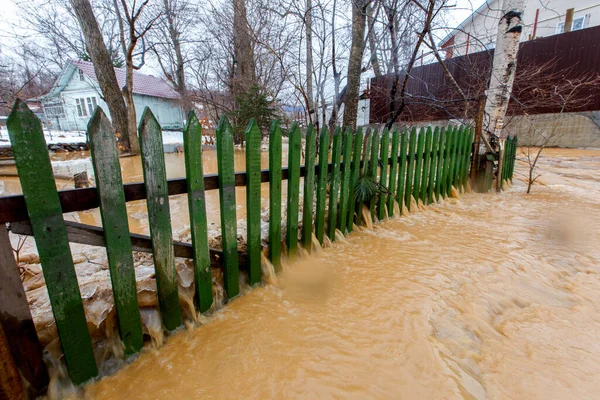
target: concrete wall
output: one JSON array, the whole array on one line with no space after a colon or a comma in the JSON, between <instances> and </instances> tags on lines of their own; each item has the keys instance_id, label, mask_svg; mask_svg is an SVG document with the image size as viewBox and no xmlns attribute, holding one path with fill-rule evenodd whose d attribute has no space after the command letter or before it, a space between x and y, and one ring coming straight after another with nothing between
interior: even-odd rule
<instances>
[{"instance_id":1,"label":"concrete wall","mask_svg":"<svg viewBox=\"0 0 600 400\"><path fill-rule=\"evenodd\" d=\"M600 148L600 111L559 114L540 114L529 116L516 116L507 118L507 123L503 131L503 137L518 135L519 141L519 146L538 146L543 144L545 135L549 134L551 138L547 145L549 147L578 148ZM463 122L458 120L420 121L410 126L420 127L435 126L444 127L450 125L457 125ZM473 123L471 120L466 122Z\"/></svg>"},{"instance_id":2,"label":"concrete wall","mask_svg":"<svg viewBox=\"0 0 600 400\"><path fill-rule=\"evenodd\" d=\"M584 27L600 26L600 0L549 0L542 5L539 0L527 0L523 20L524 27L521 37L521 42L533 38L536 10L539 10L538 22L535 37L547 37L558 33L557 28L558 24L565 21L566 10L574 7L574 21L582 16L585 22ZM501 13L501 0L491 0L474 13L460 28L463 32L456 31L454 35L454 42L452 52L453 57L467 54L467 38L470 33L468 54L481 51L495 47L497 27Z\"/></svg>"}]
</instances>

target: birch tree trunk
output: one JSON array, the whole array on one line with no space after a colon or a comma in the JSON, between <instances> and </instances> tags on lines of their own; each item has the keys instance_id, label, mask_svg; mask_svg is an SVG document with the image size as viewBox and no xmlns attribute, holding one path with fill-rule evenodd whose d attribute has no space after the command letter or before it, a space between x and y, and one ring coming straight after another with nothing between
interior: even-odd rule
<instances>
[{"instance_id":1,"label":"birch tree trunk","mask_svg":"<svg viewBox=\"0 0 600 400\"><path fill-rule=\"evenodd\" d=\"M312 124L313 120L312 114L316 112L314 104L313 89L313 73L314 71L312 43L312 0L306 0L305 21L306 45L306 91L309 120Z\"/></svg>"},{"instance_id":2,"label":"birch tree trunk","mask_svg":"<svg viewBox=\"0 0 600 400\"><path fill-rule=\"evenodd\" d=\"M522 18L525 4L524 0L504 0L502 6L503 14L499 22L491 76L484 111L484 127L488 142L493 145L500 136L511 94L517 65L517 56L520 35L522 30ZM479 150L480 154L486 153L486 146L482 141Z\"/></svg>"},{"instance_id":3,"label":"birch tree trunk","mask_svg":"<svg viewBox=\"0 0 600 400\"><path fill-rule=\"evenodd\" d=\"M102 94L104 100L108 107L112 123L119 139L120 150L130 152L131 148L128 121L127 110L114 70L110 56L105 44L89 0L69 0L75 12L86 42L86 46L90 55ZM135 138L137 144L137 135Z\"/></svg>"},{"instance_id":4,"label":"birch tree trunk","mask_svg":"<svg viewBox=\"0 0 600 400\"><path fill-rule=\"evenodd\" d=\"M232 84L232 88L234 99L242 93L246 92L249 88L257 83L254 59L254 54L251 35L248 24L245 0L233 0L234 10L234 65L234 75Z\"/></svg>"},{"instance_id":5,"label":"birch tree trunk","mask_svg":"<svg viewBox=\"0 0 600 400\"><path fill-rule=\"evenodd\" d=\"M365 37L366 12L369 2L368 0L356 0L352 2L352 41L348 65L347 82L347 90L344 109L343 126L349 128L356 129L357 119L361 71Z\"/></svg>"}]
</instances>

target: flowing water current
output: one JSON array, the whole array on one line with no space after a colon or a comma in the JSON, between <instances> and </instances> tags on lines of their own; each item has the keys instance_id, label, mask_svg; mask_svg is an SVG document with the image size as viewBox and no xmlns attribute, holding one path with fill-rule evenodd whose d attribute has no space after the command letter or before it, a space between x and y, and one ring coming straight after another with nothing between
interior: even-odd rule
<instances>
[{"instance_id":1,"label":"flowing water current","mask_svg":"<svg viewBox=\"0 0 600 400\"><path fill-rule=\"evenodd\" d=\"M541 176L529 196L521 177L527 170L518 162L514 185L501 194L465 194L404 217L374 224L373 230L362 229L324 249L287 267L276 280L234 300L198 325L171 336L160 350L148 345L137 359L114 374L87 386L78 396L89 399L365 398L438 399L600 399L600 307L600 151L547 149L540 163Z\"/></svg>"}]
</instances>

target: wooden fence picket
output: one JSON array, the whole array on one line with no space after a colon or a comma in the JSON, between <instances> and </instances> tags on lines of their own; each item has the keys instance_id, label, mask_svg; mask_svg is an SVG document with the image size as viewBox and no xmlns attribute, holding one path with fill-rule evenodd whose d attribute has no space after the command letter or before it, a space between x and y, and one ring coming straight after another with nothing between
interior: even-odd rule
<instances>
[{"instance_id":1,"label":"wooden fence picket","mask_svg":"<svg viewBox=\"0 0 600 400\"><path fill-rule=\"evenodd\" d=\"M352 204L349 200L353 193L350 186L351 176L352 156L353 134L352 130L348 128L344 133L343 142L343 165L341 178L340 201L339 209L338 228L345 235L347 228L347 223Z\"/></svg>"},{"instance_id":2,"label":"wooden fence picket","mask_svg":"<svg viewBox=\"0 0 600 400\"><path fill-rule=\"evenodd\" d=\"M464 189L466 190L468 185L469 175L469 168L471 164L471 157L474 135L474 131L472 127L468 132L465 147L465 157L463 161L464 163L464 171L462 179L462 184Z\"/></svg>"},{"instance_id":3,"label":"wooden fence picket","mask_svg":"<svg viewBox=\"0 0 600 400\"><path fill-rule=\"evenodd\" d=\"M410 138L408 154L408 161L406 177L405 199L405 203L408 211L411 211L411 199L413 192L413 185L415 162L415 156L417 137L417 130L413 127L410 133Z\"/></svg>"},{"instance_id":4,"label":"wooden fence picket","mask_svg":"<svg viewBox=\"0 0 600 400\"><path fill-rule=\"evenodd\" d=\"M421 178L423 162L423 156L425 133L422 127L419 131L417 139L417 148L415 156L415 169L414 173L413 194L416 204L418 204L420 197L420 190Z\"/></svg>"},{"instance_id":5,"label":"wooden fence picket","mask_svg":"<svg viewBox=\"0 0 600 400\"><path fill-rule=\"evenodd\" d=\"M186 181L188 192L188 204L190 219L190 228L193 254L195 289L195 307L202 313L207 312L212 305L212 276L210 266L210 257L208 241L206 205L202 159L202 126L194 112L190 112L183 131L184 153L186 172Z\"/></svg>"},{"instance_id":6,"label":"wooden fence picket","mask_svg":"<svg viewBox=\"0 0 600 400\"><path fill-rule=\"evenodd\" d=\"M389 135L388 128L384 128L382 133L381 142L380 158L381 162L381 166L379 182L381 187L386 187L388 183L388 179L387 177L388 171ZM378 217L379 220L383 220L386 216L386 211L387 195L381 194L379 197L379 203L377 207Z\"/></svg>"},{"instance_id":7,"label":"wooden fence picket","mask_svg":"<svg viewBox=\"0 0 600 400\"><path fill-rule=\"evenodd\" d=\"M177 275L175 266L168 190L162 138L162 129L150 109L146 107L142 116L139 129L140 146L146 194L146 199L155 270L158 298L164 326L169 330L173 330L181 325L181 320L177 282Z\"/></svg>"},{"instance_id":8,"label":"wooden fence picket","mask_svg":"<svg viewBox=\"0 0 600 400\"><path fill-rule=\"evenodd\" d=\"M17 100L7 121L7 125L17 169L42 268L48 294L70 377L75 384L80 384L96 376L98 372L95 360L69 244L59 199L41 123L24 102Z\"/></svg>"},{"instance_id":9,"label":"wooden fence picket","mask_svg":"<svg viewBox=\"0 0 600 400\"><path fill-rule=\"evenodd\" d=\"M251 118L245 134L246 142L246 200L247 218L247 248L248 270L248 281L251 286L261 283L262 278L261 267L261 169L261 132L255 119Z\"/></svg>"},{"instance_id":10,"label":"wooden fence picket","mask_svg":"<svg viewBox=\"0 0 600 400\"><path fill-rule=\"evenodd\" d=\"M278 121L274 121L271 126L269 137L269 258L274 267L275 271L279 272L281 268L281 222L282 188L281 184L282 180L282 141L281 130Z\"/></svg>"},{"instance_id":11,"label":"wooden fence picket","mask_svg":"<svg viewBox=\"0 0 600 400\"><path fill-rule=\"evenodd\" d=\"M299 202L300 159L301 157L301 132L297 123L294 123L289 133L288 162L288 185L286 231L286 244L288 257L293 260L297 254L298 244Z\"/></svg>"},{"instance_id":12,"label":"wooden fence picket","mask_svg":"<svg viewBox=\"0 0 600 400\"><path fill-rule=\"evenodd\" d=\"M399 167L398 177L397 184L397 194L396 198L398 202L401 214L402 214L403 206L404 205L408 206L405 199L406 195L405 189L407 168L407 156L409 137L408 130L405 128L401 136L401 143Z\"/></svg>"},{"instance_id":13,"label":"wooden fence picket","mask_svg":"<svg viewBox=\"0 0 600 400\"><path fill-rule=\"evenodd\" d=\"M342 144L342 135L341 130L338 126L334 132L332 146L332 164L331 179L329 195L328 224L327 235L332 242L335 241L335 232L337 224L337 220L338 200L340 184L340 164Z\"/></svg>"},{"instance_id":14,"label":"wooden fence picket","mask_svg":"<svg viewBox=\"0 0 600 400\"><path fill-rule=\"evenodd\" d=\"M375 182L377 179L377 175L379 163L379 139L380 137L377 130L373 130L370 143L371 147L370 154L370 159L368 172L371 179ZM370 201L369 208L371 215L372 220L375 221L376 213L375 207L377 203L376 197L373 197Z\"/></svg>"},{"instance_id":15,"label":"wooden fence picket","mask_svg":"<svg viewBox=\"0 0 600 400\"><path fill-rule=\"evenodd\" d=\"M361 158L363 147L364 136L363 135L362 128L359 128L354 139L354 146L352 158L350 189L348 201L348 211L349 215L347 221L347 231L352 232L355 220L355 210L356 210L355 203L355 189L359 179ZM359 218L358 214L356 218Z\"/></svg>"},{"instance_id":16,"label":"wooden fence picket","mask_svg":"<svg viewBox=\"0 0 600 400\"><path fill-rule=\"evenodd\" d=\"M446 153L445 149L447 145L446 141L447 133L447 128L443 127L440 131L439 140L438 153L438 157L436 171L435 191L436 197L436 201L440 201L443 197L443 182L445 159L445 155Z\"/></svg>"},{"instance_id":17,"label":"wooden fence picket","mask_svg":"<svg viewBox=\"0 0 600 400\"><path fill-rule=\"evenodd\" d=\"M233 134L233 130L228 118L224 115L219 122L216 132L219 191L223 261L223 272L224 288L229 300L239 295L239 267L237 233L236 196L235 187L234 151Z\"/></svg>"},{"instance_id":18,"label":"wooden fence picket","mask_svg":"<svg viewBox=\"0 0 600 400\"><path fill-rule=\"evenodd\" d=\"M310 124L307 130L305 139L305 167L304 186L303 209L302 232L302 246L308 253L312 252L313 215L313 202L315 194L315 169L316 133L312 124Z\"/></svg>"},{"instance_id":19,"label":"wooden fence picket","mask_svg":"<svg viewBox=\"0 0 600 400\"><path fill-rule=\"evenodd\" d=\"M440 132L438 127L435 127L433 134L431 146L431 152L430 169L428 183L428 193L427 191L428 204L434 203L435 187L435 181L437 169L437 165L439 145L439 138Z\"/></svg>"},{"instance_id":20,"label":"wooden fence picket","mask_svg":"<svg viewBox=\"0 0 600 400\"><path fill-rule=\"evenodd\" d=\"M394 215L394 205L396 189L398 168L398 156L399 136L398 129L394 128L392 135L391 154L391 159L389 179L388 185L388 189L390 193L387 199L387 207L390 218Z\"/></svg>"},{"instance_id":21,"label":"wooden fence picket","mask_svg":"<svg viewBox=\"0 0 600 400\"><path fill-rule=\"evenodd\" d=\"M325 214L327 187L329 144L330 135L327 126L324 126L320 134L319 149L319 161L318 168L319 172L317 186L316 218L315 219L315 234L320 244L323 245L324 236Z\"/></svg>"},{"instance_id":22,"label":"wooden fence picket","mask_svg":"<svg viewBox=\"0 0 600 400\"><path fill-rule=\"evenodd\" d=\"M143 337L140 313L138 307L136 281L131 242L129 238L129 227L115 133L109 120L101 108L97 107L88 124L88 132L90 140L90 150L96 185L100 202L100 209L108 262L120 336L124 346L125 354L129 355L137 352L143 347Z\"/></svg>"},{"instance_id":23,"label":"wooden fence picket","mask_svg":"<svg viewBox=\"0 0 600 400\"><path fill-rule=\"evenodd\" d=\"M431 160L432 134L431 127L427 127L425 135L424 159L423 162L423 169L421 181L421 187L420 198L423 204L428 204L428 199L427 192L428 194L429 177L431 164Z\"/></svg>"}]
</instances>

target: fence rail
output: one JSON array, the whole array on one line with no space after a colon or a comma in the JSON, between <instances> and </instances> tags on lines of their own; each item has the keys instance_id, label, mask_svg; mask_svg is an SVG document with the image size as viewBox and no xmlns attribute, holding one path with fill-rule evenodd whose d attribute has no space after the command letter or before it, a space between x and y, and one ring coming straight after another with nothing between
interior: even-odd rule
<instances>
[{"instance_id":1,"label":"fence rail","mask_svg":"<svg viewBox=\"0 0 600 400\"><path fill-rule=\"evenodd\" d=\"M322 245L327 238L335 242L337 231L347 234L364 221L363 209L375 220L393 216L397 209L410 208L417 202L429 204L451 195L452 188L466 190L473 138L473 131L465 126L404 131L346 130L336 129L331 136L326 127L319 133L310 125L306 131L304 147L305 165L301 165L302 133L297 124L289 132L288 168L282 168L281 129L276 121L271 128L269 144L269 170L260 170L260 130L253 120L246 131L246 172L234 173L234 148L232 127L224 116L217 129L218 175L202 175L201 125L191 112L184 131L186 178L167 180L161 143L161 130L150 110L145 109L139 129L145 182L122 184L114 130L101 109L97 108L88 127L96 187L57 192L40 122L23 102L17 102L8 120L8 128L24 195L0 198L0 222L10 223L14 233L34 235L70 378L77 385L97 376L97 369L69 245L70 241L106 247L120 335L128 355L138 352L142 345L142 334L131 251L153 252L160 310L165 328L172 331L181 325L174 257L193 258L196 289L194 301L198 312L207 312L213 303L210 267L223 268L225 290L229 300L239 294L239 269L246 269L251 286L261 282L260 184L269 182L269 211L268 256L276 270L280 270L282 253L281 220L282 180L288 180L285 248L288 257L294 257L300 245L310 252L313 234ZM173 241L170 222L169 195L188 194L192 240L190 244ZM209 190L219 190L222 240L222 250L210 249L208 245L205 193ZM129 233L125 202L146 199L151 235L136 235ZM245 186L248 224L246 254L238 251L235 187ZM61 214L100 207L103 228L65 222ZM503 178L512 179L516 138L506 148ZM0 314L10 316L13 311L5 308L24 301L15 293L13 301L0 306ZM16 332L7 332L10 348L17 348L22 339ZM41 357L40 351L14 355L21 366L23 359ZM3 275L18 274L15 263L1 267ZM32 325L31 314L19 317ZM299 208L302 203L303 217L299 221ZM303 177L303 195L299 189Z\"/></svg>"}]
</instances>

